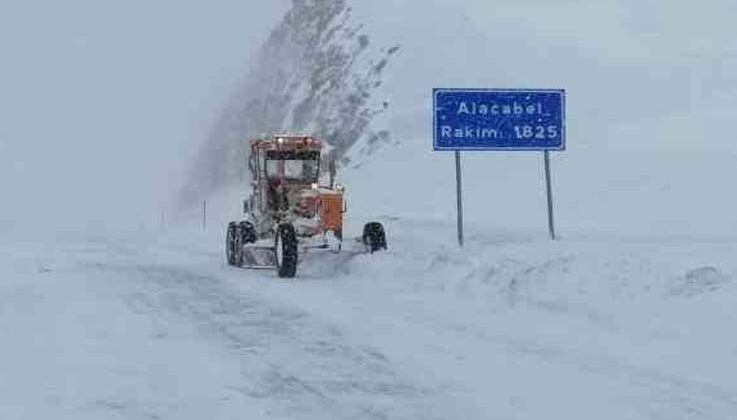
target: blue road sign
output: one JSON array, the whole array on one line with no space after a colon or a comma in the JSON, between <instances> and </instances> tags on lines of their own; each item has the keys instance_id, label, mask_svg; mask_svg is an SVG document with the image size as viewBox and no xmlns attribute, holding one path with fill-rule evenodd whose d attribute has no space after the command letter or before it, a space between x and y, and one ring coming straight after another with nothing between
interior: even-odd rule
<instances>
[{"instance_id":1,"label":"blue road sign","mask_svg":"<svg viewBox=\"0 0 737 420\"><path fill-rule=\"evenodd\" d=\"M482 89L433 89L434 113L434 150L443 151L475 150L482 151L526 151L565 150L565 90Z\"/></svg>"}]
</instances>

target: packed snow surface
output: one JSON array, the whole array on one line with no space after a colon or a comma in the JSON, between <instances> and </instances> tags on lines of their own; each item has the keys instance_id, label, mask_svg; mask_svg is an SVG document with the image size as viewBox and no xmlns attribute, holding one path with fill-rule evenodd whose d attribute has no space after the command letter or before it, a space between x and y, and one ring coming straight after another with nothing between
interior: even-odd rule
<instances>
[{"instance_id":1,"label":"packed snow surface","mask_svg":"<svg viewBox=\"0 0 737 420\"><path fill-rule=\"evenodd\" d=\"M345 180L349 188L349 231L358 235L363 221L381 220L389 231L390 250L386 253L310 254L302 262L297 280L281 280L272 271L249 271L228 267L223 260L223 231L230 212L216 206L205 231L199 225L167 226L159 232L72 234L36 239L8 233L0 248L0 418L5 419L520 419L733 419L737 411L737 380L733 369L737 355L737 339L731 327L737 319L737 238L706 233L698 235L653 230L640 234L599 232L588 228L591 218L577 222L569 215L577 209L562 202L561 242L551 243L545 235L544 209L536 197L527 203L519 188L503 188L492 166L468 164L468 206L484 200L486 208L469 208L468 246L461 251L454 242L452 156L429 157L398 148L384 151L370 164L347 171ZM504 214L504 200L539 210L515 218L519 227L499 221L493 214ZM237 190L221 201L237 207ZM530 198L544 195L535 183L528 190ZM477 197L486 192L498 194L498 200ZM412 187L418 177L430 182ZM526 174L525 161L516 161Z\"/></svg>"}]
</instances>

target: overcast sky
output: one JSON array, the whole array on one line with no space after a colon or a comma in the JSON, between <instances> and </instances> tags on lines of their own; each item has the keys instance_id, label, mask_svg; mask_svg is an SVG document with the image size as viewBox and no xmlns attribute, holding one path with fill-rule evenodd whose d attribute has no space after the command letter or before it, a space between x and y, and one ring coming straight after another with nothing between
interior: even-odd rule
<instances>
[{"instance_id":1,"label":"overcast sky","mask_svg":"<svg viewBox=\"0 0 737 420\"><path fill-rule=\"evenodd\" d=\"M193 143L198 141L234 83L247 68L249 55L266 35L283 8L278 1L261 2L230 0L203 1L143 0L111 1L31 1L0 0L0 168L3 205L0 215L29 216L54 219L61 223L71 218L79 220L125 218L125 224L136 219L155 220L158 209L167 202L167 191L178 187L177 171L193 152Z\"/></svg>"},{"instance_id":2,"label":"overcast sky","mask_svg":"<svg viewBox=\"0 0 737 420\"><path fill-rule=\"evenodd\" d=\"M178 187L179 174L234 84L247 70L249 57L288 5L288 0L142 1L102 1L0 0L0 185L3 203L0 219L49 218L88 220L125 217L127 221L156 220L158 210L168 202L167 191ZM458 0L355 0L355 13L377 45L404 45L388 73L384 96L393 104L388 120L397 137L427 135L432 87L525 87L566 88L569 93L569 142L579 148L600 152L608 147L688 147L736 150L730 135L737 108L737 29L737 1L707 0L698 2L614 0L598 1Z\"/></svg>"},{"instance_id":3,"label":"overcast sky","mask_svg":"<svg viewBox=\"0 0 737 420\"><path fill-rule=\"evenodd\" d=\"M737 114L737 28L737 2L728 0L708 0L697 2L661 0L507 0L459 2L451 0L401 0L393 2L392 13L370 23L369 28L386 43L397 37L406 48L389 73L389 92L403 92L395 96L395 124L415 133L427 125L428 89L432 87L495 87L564 88L568 90L570 134L578 138L577 145L616 147L693 147L737 150L728 134ZM356 4L356 11L367 16L380 16L384 7L380 1Z\"/></svg>"}]
</instances>

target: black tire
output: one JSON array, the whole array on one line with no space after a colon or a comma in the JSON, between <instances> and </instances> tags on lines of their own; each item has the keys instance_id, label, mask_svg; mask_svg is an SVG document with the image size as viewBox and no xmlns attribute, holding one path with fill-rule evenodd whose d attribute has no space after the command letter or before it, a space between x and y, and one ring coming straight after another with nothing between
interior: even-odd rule
<instances>
[{"instance_id":1,"label":"black tire","mask_svg":"<svg viewBox=\"0 0 737 420\"><path fill-rule=\"evenodd\" d=\"M239 267L243 267L244 263L243 238L243 236L240 225L236 225L235 229L234 238L234 266Z\"/></svg>"},{"instance_id":2,"label":"black tire","mask_svg":"<svg viewBox=\"0 0 737 420\"><path fill-rule=\"evenodd\" d=\"M236 264L235 250L235 246L236 230L237 226L235 222L231 222L228 226L226 236L226 257L228 265L233 266Z\"/></svg>"},{"instance_id":3,"label":"black tire","mask_svg":"<svg viewBox=\"0 0 737 420\"><path fill-rule=\"evenodd\" d=\"M278 276L281 278L294 278L296 275L298 260L298 241L295 229L292 224L280 224L277 230L275 240L275 256Z\"/></svg>"},{"instance_id":4,"label":"black tire","mask_svg":"<svg viewBox=\"0 0 737 420\"><path fill-rule=\"evenodd\" d=\"M244 221L239 224L242 241L242 244L246 244L255 243L257 240L257 236L255 228L251 222Z\"/></svg>"},{"instance_id":5,"label":"black tire","mask_svg":"<svg viewBox=\"0 0 737 420\"><path fill-rule=\"evenodd\" d=\"M369 222L364 227L362 239L364 244L369 252L373 254L374 252L387 249L387 241L385 231L383 225L378 222Z\"/></svg>"}]
</instances>

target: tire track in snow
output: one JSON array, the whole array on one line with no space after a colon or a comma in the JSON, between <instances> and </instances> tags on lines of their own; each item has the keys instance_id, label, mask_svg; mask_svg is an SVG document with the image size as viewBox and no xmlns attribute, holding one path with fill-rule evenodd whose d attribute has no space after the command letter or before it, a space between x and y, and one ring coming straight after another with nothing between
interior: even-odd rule
<instances>
[{"instance_id":1,"label":"tire track in snow","mask_svg":"<svg viewBox=\"0 0 737 420\"><path fill-rule=\"evenodd\" d=\"M272 401L275 411L283 411L288 418L395 419L435 419L446 418L438 404L446 407L455 405L445 400L440 390L416 384L401 375L386 356L374 348L350 343L345 333L336 327L322 323L304 312L269 302L257 296L240 294L215 276L195 273L179 267L156 265L96 265L97 270L112 271L136 280L134 290L126 292L126 301L134 311L162 318L174 317L194 323L199 333L211 341L222 342L228 355L240 363L244 384L230 389L250 398Z\"/></svg>"}]
</instances>

